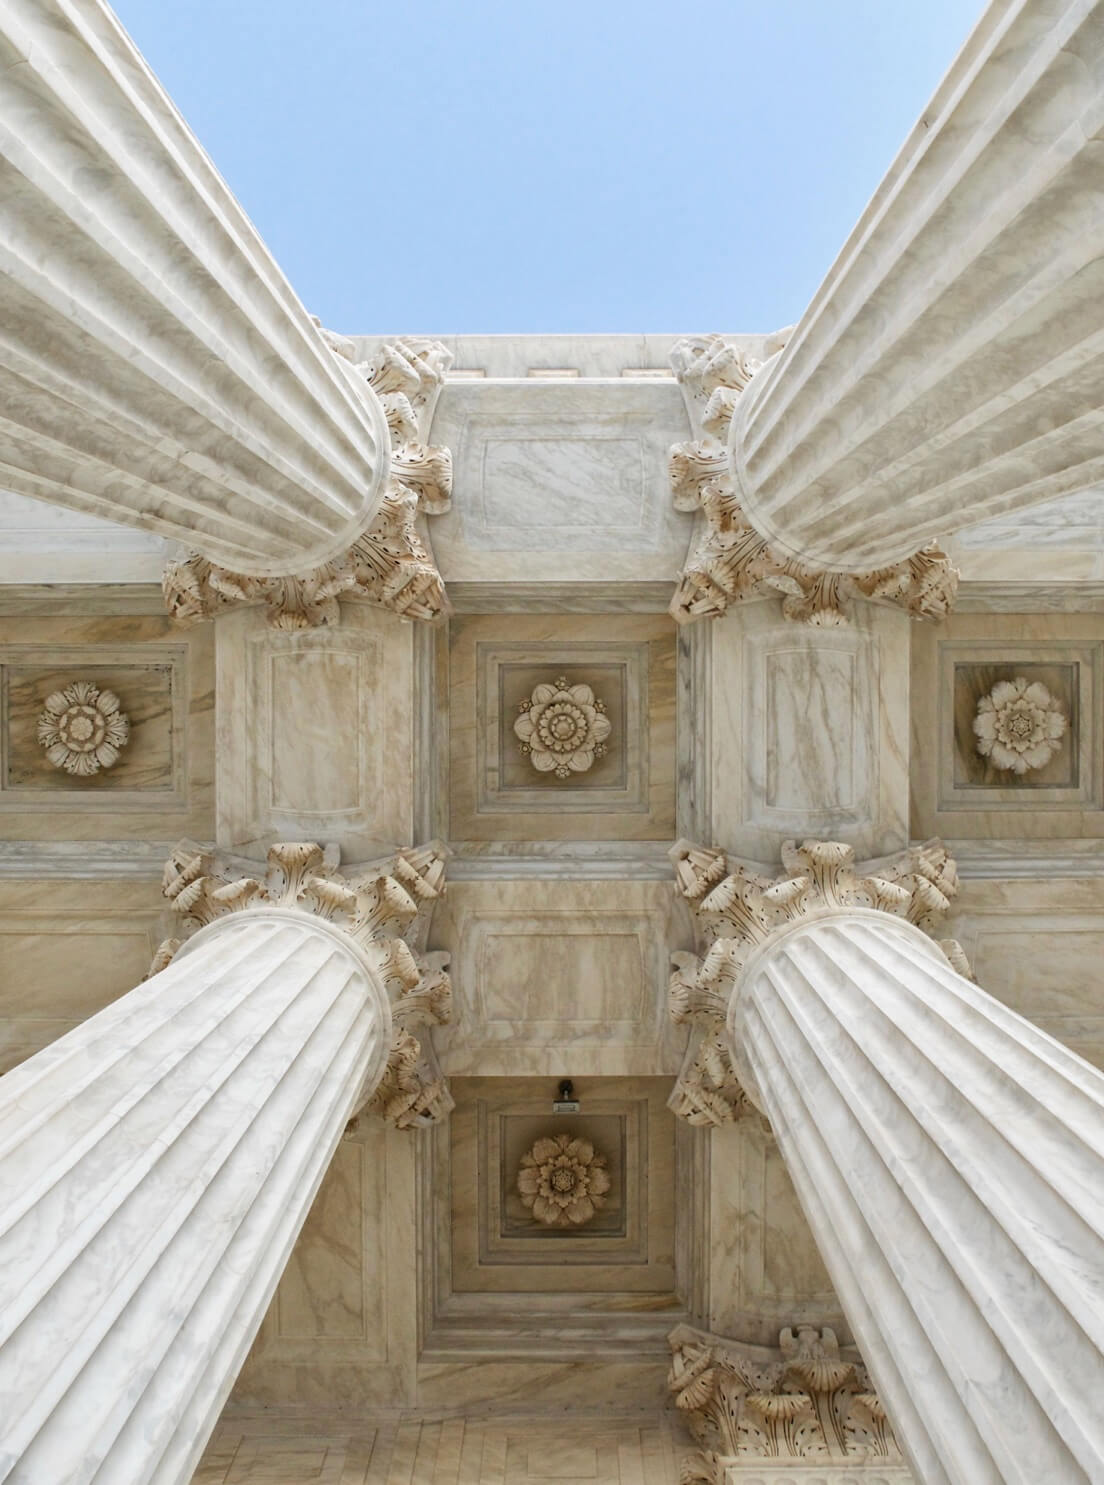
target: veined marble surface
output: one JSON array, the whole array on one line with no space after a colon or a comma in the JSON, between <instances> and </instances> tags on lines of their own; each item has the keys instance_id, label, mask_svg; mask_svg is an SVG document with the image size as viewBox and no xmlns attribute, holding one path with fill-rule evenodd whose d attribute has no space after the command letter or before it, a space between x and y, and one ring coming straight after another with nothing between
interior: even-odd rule
<instances>
[{"instance_id":1,"label":"veined marble surface","mask_svg":"<svg viewBox=\"0 0 1104 1485\"><path fill-rule=\"evenodd\" d=\"M671 579L685 554L692 518L673 509L666 470L667 448L689 432L681 397L673 379L574 380L531 377L514 380L446 380L433 424L432 438L453 449L454 479L452 510L434 520L433 549L445 580L563 582Z\"/></svg>"}]
</instances>

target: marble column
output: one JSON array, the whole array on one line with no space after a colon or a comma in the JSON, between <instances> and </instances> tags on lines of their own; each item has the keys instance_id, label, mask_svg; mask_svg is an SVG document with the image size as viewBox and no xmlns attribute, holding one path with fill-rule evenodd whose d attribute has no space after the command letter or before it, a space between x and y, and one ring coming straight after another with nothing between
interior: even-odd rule
<instances>
[{"instance_id":1,"label":"marble column","mask_svg":"<svg viewBox=\"0 0 1104 1485\"><path fill-rule=\"evenodd\" d=\"M964 977L961 950L928 937L954 888L953 868L933 845L860 880L847 847L816 844L789 855L789 876L771 884L706 853L681 858L682 881L713 944L698 967L681 964L672 993L686 1013L725 1015L732 1064L748 1092L767 1115L847 1316L917 1477L926 1485L1099 1481L1104 1478L1104 1415L1098 1402L1104 1367L1104 1076Z\"/></svg>"},{"instance_id":2,"label":"marble column","mask_svg":"<svg viewBox=\"0 0 1104 1485\"><path fill-rule=\"evenodd\" d=\"M9 1484L186 1485L261 1320L346 1122L398 1072L388 1066L397 1049L409 1064L409 1033L394 1035L389 990L441 998L441 976L420 992L421 968L399 933L438 890L441 862L433 852L400 854L389 871L349 883L327 868L317 846L275 846L264 881L213 875L205 857L181 851L167 869L166 887L194 934L163 947L153 977L0 1080L0 1185L6 1194L0 1221L0 1478Z\"/></svg>"},{"instance_id":3,"label":"marble column","mask_svg":"<svg viewBox=\"0 0 1104 1485\"><path fill-rule=\"evenodd\" d=\"M383 405L366 380L325 342L235 199L102 0L8 0L0 18L0 486L175 539L239 574L267 576L302 573L341 556L376 517L389 481L389 437Z\"/></svg>"},{"instance_id":4,"label":"marble column","mask_svg":"<svg viewBox=\"0 0 1104 1485\"><path fill-rule=\"evenodd\" d=\"M858 573L890 567L961 527L1104 481L1104 219L1099 206L1104 189L1104 7L1096 0L997 0L988 7L783 349L755 374L732 419L728 449L741 515L781 559L835 572Z\"/></svg>"}]
</instances>

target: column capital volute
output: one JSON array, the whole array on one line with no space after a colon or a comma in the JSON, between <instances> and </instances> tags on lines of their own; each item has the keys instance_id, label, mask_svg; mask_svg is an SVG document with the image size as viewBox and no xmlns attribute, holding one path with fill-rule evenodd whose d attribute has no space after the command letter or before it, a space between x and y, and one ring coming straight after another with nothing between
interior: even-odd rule
<instances>
[{"instance_id":1,"label":"column capital volute","mask_svg":"<svg viewBox=\"0 0 1104 1485\"><path fill-rule=\"evenodd\" d=\"M727 856L723 850L680 841L671 851L678 890L693 912L703 954L675 953L669 989L669 1008L673 1021L696 1028L670 1106L693 1123L722 1125L741 1115L755 1099L747 1078L733 1062L731 1038L724 1034L747 972L780 940L817 922L860 917L914 926L957 972L970 975L961 946L935 937L958 889L957 868L942 842L934 839L858 867L851 845L828 841L785 842L781 852L783 872L774 878Z\"/></svg>"},{"instance_id":2,"label":"column capital volute","mask_svg":"<svg viewBox=\"0 0 1104 1485\"><path fill-rule=\"evenodd\" d=\"M435 1122L451 1110L452 1101L426 1032L416 1037L413 1030L448 1023L452 1010L447 954L424 951L429 913L444 891L446 850L439 842L399 850L382 861L344 873L338 867L339 851L310 842L278 842L269 847L266 864L234 862L195 842L184 840L173 850L163 871L163 891L180 923L181 936L162 942L151 967L151 976L165 967L194 940L241 917L299 919L342 941L387 999L393 1028L391 1051L386 1071L367 1106L403 1128Z\"/></svg>"},{"instance_id":3,"label":"column capital volute","mask_svg":"<svg viewBox=\"0 0 1104 1485\"><path fill-rule=\"evenodd\" d=\"M755 408L777 379L795 327L788 327L763 340L763 362L720 334L681 339L671 350L671 364L682 391L694 439L671 447L668 464L675 509L700 513L697 528L669 610L679 624L722 615L734 603L756 596L779 594L785 619L823 627L848 624L854 601L867 598L899 606L915 619L942 619L952 610L959 573L934 543L886 567L853 572L793 551L765 526L760 504L750 500L745 458L745 433Z\"/></svg>"}]
</instances>

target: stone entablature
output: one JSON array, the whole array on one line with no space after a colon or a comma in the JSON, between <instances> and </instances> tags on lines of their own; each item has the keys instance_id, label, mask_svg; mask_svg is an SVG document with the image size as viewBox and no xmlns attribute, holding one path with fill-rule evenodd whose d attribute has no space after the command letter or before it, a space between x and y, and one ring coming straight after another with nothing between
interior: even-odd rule
<instances>
[{"instance_id":1,"label":"stone entablature","mask_svg":"<svg viewBox=\"0 0 1104 1485\"><path fill-rule=\"evenodd\" d=\"M849 604L858 598L877 599L898 605L916 619L942 619L951 611L959 573L935 544L892 566L862 574L832 572L806 565L773 549L746 519L739 502L727 447L732 422L742 395L762 364L717 334L677 342L670 359L682 389L696 440L671 447L670 477L676 509L701 513L703 523L680 577L670 610L679 624L723 614L733 602L775 591L782 597L786 619L822 626L847 624ZM781 332L765 345L768 356L782 349L788 332Z\"/></svg>"}]
</instances>

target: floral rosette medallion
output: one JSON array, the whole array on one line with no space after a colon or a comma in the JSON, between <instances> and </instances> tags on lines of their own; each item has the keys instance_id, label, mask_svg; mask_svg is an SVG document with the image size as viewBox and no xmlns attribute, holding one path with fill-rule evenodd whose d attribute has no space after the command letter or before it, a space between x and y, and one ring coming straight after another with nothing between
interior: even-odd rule
<instances>
[{"instance_id":1,"label":"floral rosette medallion","mask_svg":"<svg viewBox=\"0 0 1104 1485\"><path fill-rule=\"evenodd\" d=\"M88 776L114 765L130 736L129 720L120 709L120 699L110 690L101 691L90 681L78 681L48 696L37 726L37 737L51 763L57 768L78 776Z\"/></svg>"},{"instance_id":2,"label":"floral rosette medallion","mask_svg":"<svg viewBox=\"0 0 1104 1485\"><path fill-rule=\"evenodd\" d=\"M591 1141L562 1134L538 1139L521 1160L517 1178L517 1188L524 1206L532 1211L535 1218L550 1227L579 1226L589 1221L604 1204L611 1185L605 1157L596 1153Z\"/></svg>"},{"instance_id":3,"label":"floral rosette medallion","mask_svg":"<svg viewBox=\"0 0 1104 1485\"><path fill-rule=\"evenodd\" d=\"M1018 677L1012 681L1000 681L978 703L973 727L976 737L976 751L998 769L1022 775L1030 770L1043 768L1055 755L1068 726L1066 716L1060 704L1042 684Z\"/></svg>"},{"instance_id":4,"label":"floral rosette medallion","mask_svg":"<svg viewBox=\"0 0 1104 1485\"><path fill-rule=\"evenodd\" d=\"M530 697L521 703L514 727L521 752L529 757L534 768L541 773L553 773L561 780L590 769L596 757L606 754L605 742L611 731L611 724L605 713L605 703L596 699L592 689L585 684L571 685L562 675L552 684L537 684Z\"/></svg>"}]
</instances>

